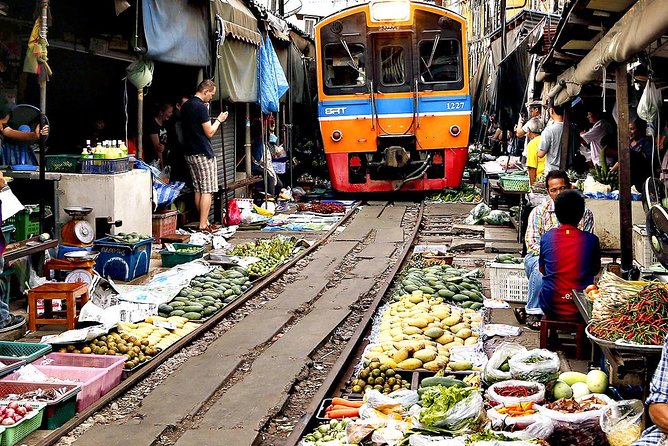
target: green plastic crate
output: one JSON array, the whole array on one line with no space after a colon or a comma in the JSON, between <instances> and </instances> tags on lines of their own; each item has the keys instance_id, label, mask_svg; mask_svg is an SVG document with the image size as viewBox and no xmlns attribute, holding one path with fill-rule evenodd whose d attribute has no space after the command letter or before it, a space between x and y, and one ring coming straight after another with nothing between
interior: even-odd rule
<instances>
[{"instance_id":1,"label":"green plastic crate","mask_svg":"<svg viewBox=\"0 0 668 446\"><path fill-rule=\"evenodd\" d=\"M81 159L81 155L64 154L58 154L56 155L45 155L45 165L46 171L64 173L76 173L78 170L79 160Z\"/></svg>"},{"instance_id":2,"label":"green plastic crate","mask_svg":"<svg viewBox=\"0 0 668 446\"><path fill-rule=\"evenodd\" d=\"M18 423L12 426L5 427L0 442L0 446L12 446L17 443L28 435L36 430L41 426L44 414L45 403L33 402L35 403L30 403L34 409L31 413L32 415L23 419ZM5 401L0 404L4 407L9 403ZM26 403L18 403L22 405Z\"/></svg>"},{"instance_id":3,"label":"green plastic crate","mask_svg":"<svg viewBox=\"0 0 668 446\"><path fill-rule=\"evenodd\" d=\"M21 359L29 363L51 352L52 346L48 344L29 343L23 342L0 341L0 362L2 362L2 358Z\"/></svg>"},{"instance_id":4,"label":"green plastic crate","mask_svg":"<svg viewBox=\"0 0 668 446\"><path fill-rule=\"evenodd\" d=\"M52 430L57 429L73 418L76 412L76 407L77 395L76 393L54 404L48 404L44 411L44 416L41 425L43 429Z\"/></svg>"},{"instance_id":5,"label":"green plastic crate","mask_svg":"<svg viewBox=\"0 0 668 446\"><path fill-rule=\"evenodd\" d=\"M3 224L15 226L16 230L15 235L15 241L21 241L26 239L31 235L40 235L39 214L39 205L26 205L24 210L21 211L4 221ZM45 217L49 217L51 215L51 211L49 207L46 207Z\"/></svg>"},{"instance_id":6,"label":"green plastic crate","mask_svg":"<svg viewBox=\"0 0 668 446\"><path fill-rule=\"evenodd\" d=\"M190 244L174 243L173 246L176 250L188 248L198 248L198 250L191 253L179 253L166 250L160 251L163 267L171 267L188 262L203 257L204 248L197 245Z\"/></svg>"}]
</instances>

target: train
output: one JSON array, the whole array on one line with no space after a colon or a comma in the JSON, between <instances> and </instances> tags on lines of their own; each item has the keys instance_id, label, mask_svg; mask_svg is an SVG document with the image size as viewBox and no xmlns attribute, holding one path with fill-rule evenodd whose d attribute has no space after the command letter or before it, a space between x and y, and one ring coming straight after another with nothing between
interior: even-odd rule
<instances>
[{"instance_id":1,"label":"train","mask_svg":"<svg viewBox=\"0 0 668 446\"><path fill-rule=\"evenodd\" d=\"M405 0L373 0L369 3L350 7L333 14L319 22L315 27L318 117L324 152L333 188L341 192L381 192L437 190L460 186L468 155L467 150L471 117L466 36L466 20L461 16L444 8L430 4Z\"/></svg>"}]
</instances>

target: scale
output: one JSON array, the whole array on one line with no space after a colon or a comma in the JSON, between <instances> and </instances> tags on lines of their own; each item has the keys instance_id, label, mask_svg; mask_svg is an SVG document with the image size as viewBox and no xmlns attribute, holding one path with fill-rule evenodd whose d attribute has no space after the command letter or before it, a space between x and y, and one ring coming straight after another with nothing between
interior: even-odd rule
<instances>
[{"instance_id":1,"label":"scale","mask_svg":"<svg viewBox=\"0 0 668 446\"><path fill-rule=\"evenodd\" d=\"M63 209L65 213L73 218L62 226L61 233L61 244L64 245L78 247L90 247L95 237L95 232L93 226L84 218L92 212L93 208L87 207L68 207Z\"/></svg>"},{"instance_id":2,"label":"scale","mask_svg":"<svg viewBox=\"0 0 668 446\"><path fill-rule=\"evenodd\" d=\"M65 253L65 259L51 259L45 263L45 268L46 276L50 278L50 271L69 271L64 281L68 283L72 283L83 282L90 286L93 280L94 273L95 259L99 256L99 252L84 251L74 251Z\"/></svg>"}]
</instances>

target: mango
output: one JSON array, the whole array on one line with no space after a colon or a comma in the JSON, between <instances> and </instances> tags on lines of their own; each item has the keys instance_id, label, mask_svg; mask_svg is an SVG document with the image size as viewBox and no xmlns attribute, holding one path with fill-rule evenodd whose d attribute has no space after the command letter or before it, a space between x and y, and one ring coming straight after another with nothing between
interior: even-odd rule
<instances>
[{"instance_id":1,"label":"mango","mask_svg":"<svg viewBox=\"0 0 668 446\"><path fill-rule=\"evenodd\" d=\"M397 363L397 365L399 369L408 370L414 370L421 367L422 367L423 362L416 358L410 358Z\"/></svg>"},{"instance_id":2,"label":"mango","mask_svg":"<svg viewBox=\"0 0 668 446\"><path fill-rule=\"evenodd\" d=\"M440 338L444 333L443 329L436 327L432 327L424 331L424 334L429 337L435 339Z\"/></svg>"},{"instance_id":3,"label":"mango","mask_svg":"<svg viewBox=\"0 0 668 446\"><path fill-rule=\"evenodd\" d=\"M427 362L423 364L423 368L424 368L430 371L434 371L436 372L440 370L445 368L448 364L442 360L436 359L435 360Z\"/></svg>"},{"instance_id":4,"label":"mango","mask_svg":"<svg viewBox=\"0 0 668 446\"><path fill-rule=\"evenodd\" d=\"M414 358L418 359L424 363L427 362L434 360L437 356L437 353L434 351L426 348L421 350L420 350L413 353L413 358Z\"/></svg>"},{"instance_id":5,"label":"mango","mask_svg":"<svg viewBox=\"0 0 668 446\"><path fill-rule=\"evenodd\" d=\"M398 364L409 358L411 352L406 348L402 348L392 355L392 359Z\"/></svg>"}]
</instances>

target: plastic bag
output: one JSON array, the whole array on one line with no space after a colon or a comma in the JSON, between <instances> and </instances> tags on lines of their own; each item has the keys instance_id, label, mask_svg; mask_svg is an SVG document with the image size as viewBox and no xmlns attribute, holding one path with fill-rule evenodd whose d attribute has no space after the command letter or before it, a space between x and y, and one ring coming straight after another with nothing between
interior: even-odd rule
<instances>
[{"instance_id":1,"label":"plastic bag","mask_svg":"<svg viewBox=\"0 0 668 446\"><path fill-rule=\"evenodd\" d=\"M239 225L242 221L242 215L238 205L235 198L231 198L228 202L226 217L226 222L225 222L227 226L235 225Z\"/></svg>"},{"instance_id":2,"label":"plastic bag","mask_svg":"<svg viewBox=\"0 0 668 446\"><path fill-rule=\"evenodd\" d=\"M486 394L487 399L492 406L501 405L507 405L530 402L539 403L543 402L545 398L545 387L542 383L535 382L512 380L499 382L489 387ZM508 387L511 386L519 386L529 388L537 388L537 392L525 397L505 397L498 394L498 391L502 388Z\"/></svg>"},{"instance_id":3,"label":"plastic bag","mask_svg":"<svg viewBox=\"0 0 668 446\"><path fill-rule=\"evenodd\" d=\"M508 427L511 430L524 429L545 418L537 412L533 414L522 416L513 417L508 415L499 413L496 408L490 408L487 412L487 416L493 429L498 429L503 430ZM533 407L537 409L537 405Z\"/></svg>"},{"instance_id":4,"label":"plastic bag","mask_svg":"<svg viewBox=\"0 0 668 446\"><path fill-rule=\"evenodd\" d=\"M455 404L446 414L446 416L437 421L432 427L437 427L447 429L456 432L464 430L473 429L481 424L484 420L484 408L483 399L480 393L476 391L469 396ZM419 420L420 413L423 409L416 405L411 408L411 413L414 425L418 427L422 426Z\"/></svg>"},{"instance_id":5,"label":"plastic bag","mask_svg":"<svg viewBox=\"0 0 668 446\"><path fill-rule=\"evenodd\" d=\"M513 379L538 382L543 384L547 384L558 379L560 367L560 360L557 354L545 349L534 349L529 351L517 354L509 360L510 372Z\"/></svg>"},{"instance_id":6,"label":"plastic bag","mask_svg":"<svg viewBox=\"0 0 668 446\"><path fill-rule=\"evenodd\" d=\"M644 406L641 400L634 399L611 403L603 412L600 421L600 426L602 430L606 435L610 446L630 446L641 437L644 427L643 417L644 411Z\"/></svg>"},{"instance_id":7,"label":"plastic bag","mask_svg":"<svg viewBox=\"0 0 668 446\"><path fill-rule=\"evenodd\" d=\"M499 210L491 210L489 214L483 217L482 219L484 223L492 225L505 225L510 223L510 215L507 211Z\"/></svg>"},{"instance_id":8,"label":"plastic bag","mask_svg":"<svg viewBox=\"0 0 668 446\"><path fill-rule=\"evenodd\" d=\"M548 441L551 446L597 446L607 444L607 439L600 426L600 419L604 409L613 401L605 395L599 394L589 394L575 399L580 402L590 398L595 397L605 402L607 404L597 409L579 413L565 413L550 409L545 406L539 406L538 409L541 414L551 419L554 425L554 430Z\"/></svg>"},{"instance_id":9,"label":"plastic bag","mask_svg":"<svg viewBox=\"0 0 668 446\"><path fill-rule=\"evenodd\" d=\"M525 347L515 342L504 342L499 345L489 359L482 373L482 378L486 384L490 385L494 383L511 379L510 371L506 372L500 370L499 368L514 355L520 353L524 353L527 351Z\"/></svg>"},{"instance_id":10,"label":"plastic bag","mask_svg":"<svg viewBox=\"0 0 668 446\"><path fill-rule=\"evenodd\" d=\"M551 419L542 415L538 415L538 418L530 425L524 429L511 432L498 432L509 438L517 440L547 440L552 434L554 430L554 425Z\"/></svg>"},{"instance_id":11,"label":"plastic bag","mask_svg":"<svg viewBox=\"0 0 668 446\"><path fill-rule=\"evenodd\" d=\"M486 216L490 213L491 209L483 201L473 208L463 222L463 224L469 225L473 225L477 224Z\"/></svg>"},{"instance_id":12,"label":"plastic bag","mask_svg":"<svg viewBox=\"0 0 668 446\"><path fill-rule=\"evenodd\" d=\"M661 95L652 81L648 79L644 90L637 107L637 112L638 116L648 123L654 121L659 112L661 104Z\"/></svg>"},{"instance_id":13,"label":"plastic bag","mask_svg":"<svg viewBox=\"0 0 668 446\"><path fill-rule=\"evenodd\" d=\"M448 438L429 436L418 434L412 434L409 438L409 445L412 446L467 446L467 438L463 436L459 437L452 438Z\"/></svg>"},{"instance_id":14,"label":"plastic bag","mask_svg":"<svg viewBox=\"0 0 668 446\"><path fill-rule=\"evenodd\" d=\"M375 389L371 389L366 392L366 397L367 405L371 408L379 410L385 413L392 411L400 411L403 409L408 409L419 401L419 394L415 391L406 389L402 389L392 392L388 395L384 395Z\"/></svg>"}]
</instances>

